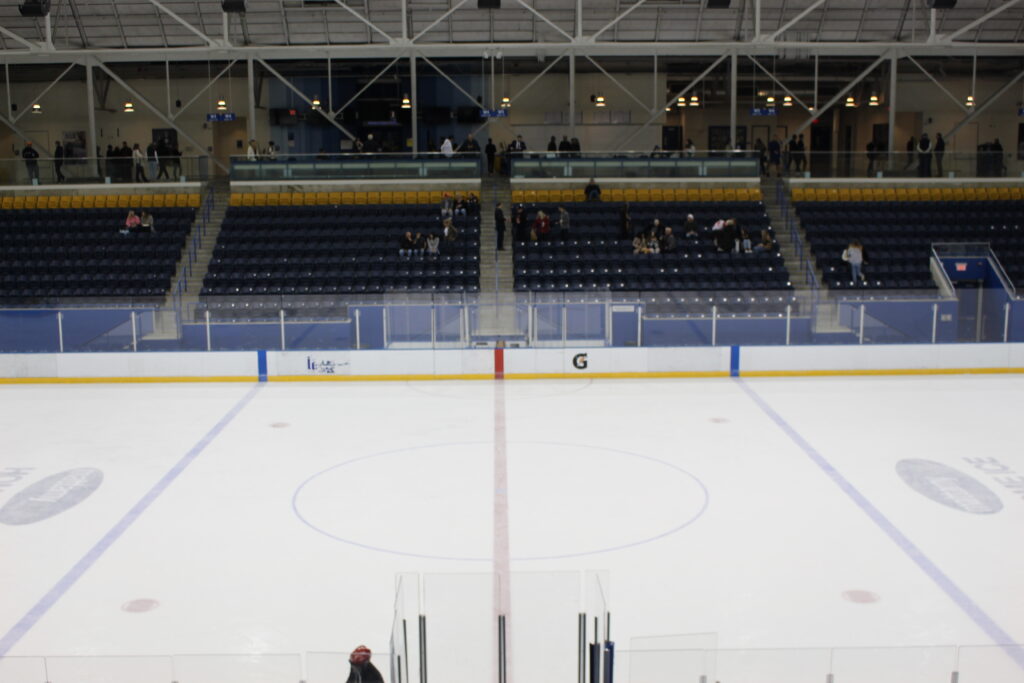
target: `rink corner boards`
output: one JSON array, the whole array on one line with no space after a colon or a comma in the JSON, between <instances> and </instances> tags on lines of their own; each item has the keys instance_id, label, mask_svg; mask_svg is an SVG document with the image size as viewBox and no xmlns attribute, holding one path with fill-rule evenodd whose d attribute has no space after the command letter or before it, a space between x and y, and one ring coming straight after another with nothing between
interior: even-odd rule
<instances>
[{"instance_id":1,"label":"rink corner boards","mask_svg":"<svg viewBox=\"0 0 1024 683\"><path fill-rule=\"evenodd\" d=\"M1024 374L1024 344L939 344L935 345L741 347L737 346L707 347L448 349L202 352L81 353L0 354L0 384L172 383L179 382L336 382L476 380L722 378L849 377Z\"/></svg>"}]
</instances>

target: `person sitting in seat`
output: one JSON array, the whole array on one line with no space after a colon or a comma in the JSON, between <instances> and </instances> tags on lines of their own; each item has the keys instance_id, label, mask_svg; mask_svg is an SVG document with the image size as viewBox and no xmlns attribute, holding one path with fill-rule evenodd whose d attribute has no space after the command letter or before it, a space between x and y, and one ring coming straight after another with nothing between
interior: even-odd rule
<instances>
[{"instance_id":1,"label":"person sitting in seat","mask_svg":"<svg viewBox=\"0 0 1024 683\"><path fill-rule=\"evenodd\" d=\"M419 259L423 259L426 248L426 237L421 233L417 233L414 239L413 246L413 254Z\"/></svg>"},{"instance_id":2,"label":"person sitting in seat","mask_svg":"<svg viewBox=\"0 0 1024 683\"><path fill-rule=\"evenodd\" d=\"M463 216L463 217L467 215L467 206L466 202L461 193L456 196L454 203L454 207L453 211L455 216Z\"/></svg>"},{"instance_id":3,"label":"person sitting in seat","mask_svg":"<svg viewBox=\"0 0 1024 683\"><path fill-rule=\"evenodd\" d=\"M148 232L155 235L155 226L153 216L146 211L142 210L139 227L142 232Z\"/></svg>"},{"instance_id":4,"label":"person sitting in seat","mask_svg":"<svg viewBox=\"0 0 1024 683\"><path fill-rule=\"evenodd\" d=\"M434 233L430 233L426 239L426 256L432 260L438 258L439 252L440 238Z\"/></svg>"},{"instance_id":5,"label":"person sitting in seat","mask_svg":"<svg viewBox=\"0 0 1024 683\"><path fill-rule=\"evenodd\" d=\"M400 238L399 249L399 256L406 259L411 258L414 247L414 241L412 232L408 231Z\"/></svg>"},{"instance_id":6,"label":"person sitting in seat","mask_svg":"<svg viewBox=\"0 0 1024 683\"><path fill-rule=\"evenodd\" d=\"M677 241L675 236L671 227L665 226L664 233L660 241L660 252L666 254L675 252L677 247Z\"/></svg>"},{"instance_id":7,"label":"person sitting in seat","mask_svg":"<svg viewBox=\"0 0 1024 683\"><path fill-rule=\"evenodd\" d=\"M544 211L538 211L532 226L531 235L531 239L542 241L548 240L551 228L551 224L550 219Z\"/></svg>"},{"instance_id":8,"label":"person sitting in seat","mask_svg":"<svg viewBox=\"0 0 1024 683\"><path fill-rule=\"evenodd\" d=\"M440 213L442 217L448 216L449 217L453 215L454 201L450 193L445 192L442 197L440 208Z\"/></svg>"},{"instance_id":9,"label":"person sitting in seat","mask_svg":"<svg viewBox=\"0 0 1024 683\"><path fill-rule=\"evenodd\" d=\"M134 210L129 210L123 226L119 232L123 235L127 235L131 232L134 232L140 224L140 218L135 214Z\"/></svg>"},{"instance_id":10,"label":"person sitting in seat","mask_svg":"<svg viewBox=\"0 0 1024 683\"><path fill-rule=\"evenodd\" d=\"M601 201L601 190L594 178L591 178L589 182L584 189L584 195L588 201Z\"/></svg>"},{"instance_id":11,"label":"person sitting in seat","mask_svg":"<svg viewBox=\"0 0 1024 683\"><path fill-rule=\"evenodd\" d=\"M688 238L694 238L699 237L699 227L693 214L688 214L683 227L684 236Z\"/></svg>"},{"instance_id":12,"label":"person sitting in seat","mask_svg":"<svg viewBox=\"0 0 1024 683\"><path fill-rule=\"evenodd\" d=\"M654 229L652 229L647 232L646 239L646 245L647 251L644 253L655 254L660 254L660 244L658 236Z\"/></svg>"},{"instance_id":13,"label":"person sitting in seat","mask_svg":"<svg viewBox=\"0 0 1024 683\"><path fill-rule=\"evenodd\" d=\"M455 241L458 236L458 231L454 226L451 218L445 218L443 222L443 239L448 242Z\"/></svg>"}]
</instances>

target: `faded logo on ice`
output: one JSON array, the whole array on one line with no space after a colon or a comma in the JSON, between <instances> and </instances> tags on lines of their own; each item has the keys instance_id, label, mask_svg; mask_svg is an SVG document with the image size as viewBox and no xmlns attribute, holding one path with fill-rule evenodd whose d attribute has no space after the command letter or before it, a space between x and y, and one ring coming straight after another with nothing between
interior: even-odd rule
<instances>
[{"instance_id":1,"label":"faded logo on ice","mask_svg":"<svg viewBox=\"0 0 1024 683\"><path fill-rule=\"evenodd\" d=\"M103 472L94 468L77 468L49 476L30 485L13 496L0 510L0 523L11 525L25 525L45 520L71 508L88 498L103 482Z\"/></svg>"},{"instance_id":2,"label":"faded logo on ice","mask_svg":"<svg viewBox=\"0 0 1024 683\"><path fill-rule=\"evenodd\" d=\"M964 473L941 463L919 459L908 459L897 462L896 472L911 488L930 499L945 506L973 514L995 514L1004 508L1002 502L996 494L979 481Z\"/></svg>"}]
</instances>

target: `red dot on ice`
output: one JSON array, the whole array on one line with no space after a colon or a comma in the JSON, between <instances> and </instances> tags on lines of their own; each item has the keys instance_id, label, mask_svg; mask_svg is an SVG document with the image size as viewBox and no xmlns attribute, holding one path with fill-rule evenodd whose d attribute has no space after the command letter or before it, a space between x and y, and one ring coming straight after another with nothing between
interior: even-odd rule
<instances>
[{"instance_id":1,"label":"red dot on ice","mask_svg":"<svg viewBox=\"0 0 1024 683\"><path fill-rule=\"evenodd\" d=\"M147 612L156 609L160 604L157 600L151 599L135 599L125 603L120 607L124 612L135 613Z\"/></svg>"},{"instance_id":2,"label":"red dot on ice","mask_svg":"<svg viewBox=\"0 0 1024 683\"><path fill-rule=\"evenodd\" d=\"M878 602L881 598L876 594L872 592L864 590L849 590L842 593L843 599L854 603L865 604Z\"/></svg>"}]
</instances>

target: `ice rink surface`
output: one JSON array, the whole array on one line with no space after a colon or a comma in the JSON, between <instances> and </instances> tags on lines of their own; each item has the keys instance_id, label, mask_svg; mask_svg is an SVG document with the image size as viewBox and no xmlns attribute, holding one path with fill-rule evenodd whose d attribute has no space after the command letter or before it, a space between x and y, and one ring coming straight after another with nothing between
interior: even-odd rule
<instances>
[{"instance_id":1,"label":"ice rink surface","mask_svg":"<svg viewBox=\"0 0 1024 683\"><path fill-rule=\"evenodd\" d=\"M579 601L566 572L600 571L609 585L613 637L622 649L644 636L711 632L718 648L796 648L991 645L1024 642L1024 459L1021 436L1024 378L1011 376L968 377L543 381L4 386L0 397L0 656L291 653L346 650L359 643L388 651L397 574L421 574L418 598L427 613L492 613L492 576L506 581L515 628L553 630L544 609L572 612ZM1005 653L1007 680L1024 680L1024 659ZM553 586L569 586L563 605L551 604ZM463 624L490 643L489 625ZM475 574L450 593L440 590L463 574ZM574 643L577 624L569 621L562 635Z\"/></svg>"}]
</instances>

